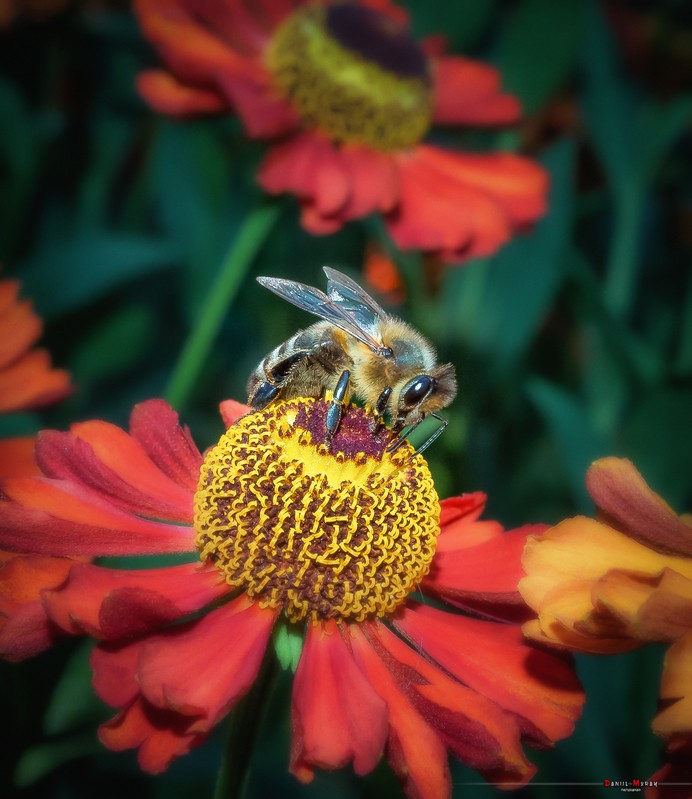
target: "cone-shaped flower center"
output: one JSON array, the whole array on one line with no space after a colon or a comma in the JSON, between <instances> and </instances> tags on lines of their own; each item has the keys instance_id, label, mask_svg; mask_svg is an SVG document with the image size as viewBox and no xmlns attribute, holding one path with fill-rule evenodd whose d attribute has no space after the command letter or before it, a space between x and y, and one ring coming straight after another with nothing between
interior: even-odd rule
<instances>
[{"instance_id":1,"label":"cone-shaped flower center","mask_svg":"<svg viewBox=\"0 0 692 799\"><path fill-rule=\"evenodd\" d=\"M433 101L427 58L403 26L385 15L361 5L339 3L331 6L309 5L291 14L276 31L266 53L267 65L280 92L292 102L306 126L319 128L337 141L361 143L384 151L410 147L422 139L430 126Z\"/></svg>"},{"instance_id":2,"label":"cone-shaped flower center","mask_svg":"<svg viewBox=\"0 0 692 799\"><path fill-rule=\"evenodd\" d=\"M265 410L240 418L206 455L195 500L196 544L203 560L214 562L230 585L242 589L264 607L282 608L290 621L333 619L359 621L393 612L429 570L439 530L439 503L426 462L406 444L390 455L385 450L393 435L386 428L373 435L370 415L360 408L346 407L338 432L328 445L325 439L326 401L303 399L273 404Z\"/></svg>"}]
</instances>

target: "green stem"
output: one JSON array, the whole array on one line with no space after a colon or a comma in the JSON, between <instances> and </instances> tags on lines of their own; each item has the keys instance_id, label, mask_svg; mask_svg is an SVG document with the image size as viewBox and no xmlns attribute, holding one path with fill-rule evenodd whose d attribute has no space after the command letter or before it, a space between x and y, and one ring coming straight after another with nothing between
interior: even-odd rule
<instances>
[{"instance_id":1,"label":"green stem","mask_svg":"<svg viewBox=\"0 0 692 799\"><path fill-rule=\"evenodd\" d=\"M635 181L622 187L617 196L615 226L608 264L604 289L604 296L607 306L616 317L626 317L630 310L633 298L640 255L639 250L641 240L640 231L644 201L643 183Z\"/></svg>"},{"instance_id":2,"label":"green stem","mask_svg":"<svg viewBox=\"0 0 692 799\"><path fill-rule=\"evenodd\" d=\"M252 755L278 674L278 662L272 650L268 650L258 678L249 694L244 697L233 710L230 716L226 749L217 780L214 793L214 799L241 799L246 786Z\"/></svg>"},{"instance_id":3,"label":"green stem","mask_svg":"<svg viewBox=\"0 0 692 799\"><path fill-rule=\"evenodd\" d=\"M197 379L226 314L251 263L278 217L281 209L280 203L262 204L245 219L222 264L217 277L210 289L202 307L198 322L187 339L165 392L165 397L170 404L180 410L184 406Z\"/></svg>"}]
</instances>

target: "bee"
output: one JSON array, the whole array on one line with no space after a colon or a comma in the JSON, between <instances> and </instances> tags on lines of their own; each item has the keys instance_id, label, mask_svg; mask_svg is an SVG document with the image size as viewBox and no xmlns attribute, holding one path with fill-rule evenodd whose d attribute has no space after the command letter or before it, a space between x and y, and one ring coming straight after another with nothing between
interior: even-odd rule
<instances>
[{"instance_id":1,"label":"bee","mask_svg":"<svg viewBox=\"0 0 692 799\"><path fill-rule=\"evenodd\" d=\"M373 431L382 423L386 413L397 437L389 448L391 452L400 446L408 435L429 415L442 423L415 453L421 453L441 434L448 422L435 413L449 405L456 395L457 385L454 367L450 363L438 365L434 348L421 334L402 320L387 313L353 280L335 269L325 266L327 293L299 282L269 277L257 277L260 284L300 308L318 317L319 321L299 331L267 355L251 374L248 383L248 404L258 411L277 398L322 397L328 390L332 397L326 420L328 442L339 427L343 404L353 397L365 404L373 414Z\"/></svg>"}]
</instances>

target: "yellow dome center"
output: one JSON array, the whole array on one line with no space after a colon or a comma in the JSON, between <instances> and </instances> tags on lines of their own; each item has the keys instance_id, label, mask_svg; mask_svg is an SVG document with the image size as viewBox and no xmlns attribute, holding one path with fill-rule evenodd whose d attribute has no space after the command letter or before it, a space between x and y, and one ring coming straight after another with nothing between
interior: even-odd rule
<instances>
[{"instance_id":1,"label":"yellow dome center","mask_svg":"<svg viewBox=\"0 0 692 799\"><path fill-rule=\"evenodd\" d=\"M302 399L278 403L239 419L206 455L195 500L196 545L203 560L214 562L230 585L242 590L265 607L282 608L290 621L331 619L358 621L391 613L427 574L434 554L439 527L439 502L426 461L406 444L390 455L385 451L393 436L386 427L374 434L370 429L372 418L363 408L346 407L338 432L328 445L325 435L326 401Z\"/></svg>"},{"instance_id":2,"label":"yellow dome center","mask_svg":"<svg viewBox=\"0 0 692 799\"><path fill-rule=\"evenodd\" d=\"M381 13L358 4L337 3L329 5L309 5L292 13L276 30L266 52L266 64L280 93L292 102L306 127L316 127L339 142L359 143L384 151L410 148L421 140L430 128L433 102L427 58L403 26Z\"/></svg>"}]
</instances>

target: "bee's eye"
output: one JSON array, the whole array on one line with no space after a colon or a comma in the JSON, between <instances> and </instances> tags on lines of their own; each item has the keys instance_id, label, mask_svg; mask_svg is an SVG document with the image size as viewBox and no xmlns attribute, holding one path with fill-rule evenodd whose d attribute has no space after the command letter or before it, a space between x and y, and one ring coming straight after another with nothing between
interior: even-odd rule
<instances>
[{"instance_id":1,"label":"bee's eye","mask_svg":"<svg viewBox=\"0 0 692 799\"><path fill-rule=\"evenodd\" d=\"M413 380L405 389L402 395L402 400L405 405L409 407L413 407L421 402L432 390L434 386L434 379L426 375L420 375Z\"/></svg>"}]
</instances>

